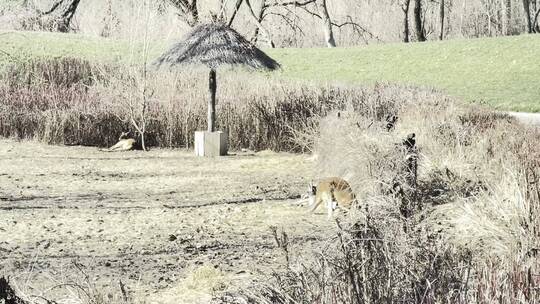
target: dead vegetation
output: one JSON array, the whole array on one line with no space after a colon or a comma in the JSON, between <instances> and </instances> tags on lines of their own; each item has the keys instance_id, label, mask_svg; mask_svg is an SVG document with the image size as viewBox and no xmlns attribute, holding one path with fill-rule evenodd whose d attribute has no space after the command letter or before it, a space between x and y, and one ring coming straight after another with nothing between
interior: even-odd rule
<instances>
[{"instance_id":1,"label":"dead vegetation","mask_svg":"<svg viewBox=\"0 0 540 304\"><path fill-rule=\"evenodd\" d=\"M378 97L359 105L349 104L350 111L332 114L322 119L318 130L313 135L319 176L343 176L350 182L360 202L358 209L345 218L337 221L338 233L327 241L327 246L308 257L288 252L290 263L287 271L277 271L268 284L260 284L256 292L246 292L245 298L254 303L532 303L540 301L539 226L540 204L538 187L540 135L537 131L519 125L506 116L479 109L459 106L437 94L411 93L380 87Z\"/></svg>"},{"instance_id":2,"label":"dead vegetation","mask_svg":"<svg viewBox=\"0 0 540 304\"><path fill-rule=\"evenodd\" d=\"M141 103L138 99L145 98L146 142L149 147L192 147L194 130L203 130L206 121L205 104L206 96L205 77L198 70L181 73L161 72L148 75L143 94L135 94L142 89L138 87L139 70L132 68L125 68L96 65L77 59L62 58L16 63L6 68L1 77L0 94L6 97L1 101L0 136L21 139L30 138L53 144L111 146L122 131L137 131L131 126L130 105ZM291 84L262 75L254 76L239 71L234 77L224 75L219 92L217 108L217 128L230 132L230 146L236 150L247 148L253 150L298 151L302 148L293 141L293 130L297 130L310 123L312 118L326 113L331 108L339 107L347 100L369 94L361 90L325 87L319 88L309 85Z\"/></svg>"}]
</instances>

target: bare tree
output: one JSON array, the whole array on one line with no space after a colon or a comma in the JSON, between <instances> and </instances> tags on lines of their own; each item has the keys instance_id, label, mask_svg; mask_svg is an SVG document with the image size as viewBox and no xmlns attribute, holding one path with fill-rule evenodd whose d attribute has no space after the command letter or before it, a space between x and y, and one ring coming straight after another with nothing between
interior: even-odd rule
<instances>
[{"instance_id":1,"label":"bare tree","mask_svg":"<svg viewBox=\"0 0 540 304\"><path fill-rule=\"evenodd\" d=\"M268 30L267 30L263 24L264 19L269 15L273 15L279 17L287 23L295 32L298 28L290 19L286 14L279 13L272 10L280 8L286 9L289 7L295 7L304 8L311 4L314 4L316 0L310 0L298 1L294 0L290 1L275 1L270 3L265 0L261 0L261 7L256 14L250 1L248 0L244 0L249 9L250 17L257 26L251 40L254 44L258 39L259 33L262 32L271 47L275 47L275 45ZM306 10L307 12L320 18L322 18L319 15L307 9Z\"/></svg>"},{"instance_id":2,"label":"bare tree","mask_svg":"<svg viewBox=\"0 0 540 304\"><path fill-rule=\"evenodd\" d=\"M326 0L319 0L318 5L319 13L322 19L323 23L323 28L325 37L325 41L327 45L327 47L331 48L336 47L336 45L333 32L333 25L332 20L329 14L327 5Z\"/></svg>"},{"instance_id":3,"label":"bare tree","mask_svg":"<svg viewBox=\"0 0 540 304\"><path fill-rule=\"evenodd\" d=\"M231 26L237 16L241 6L245 3L248 9L248 18L257 26L251 40L253 42L257 41L260 33L262 33L270 47L275 47L275 44L268 29L264 26L263 22L267 16L273 16L281 18L293 31L301 30L294 20L297 16L288 7L298 8L299 7L303 8L312 15L324 21L323 22L325 35L328 47L335 47L335 41L332 26L344 26L335 24L331 19L327 7L326 0L319 3L316 2L322 0L289 0L281 1L275 0L272 2L265 0L260 1L260 7L257 11L253 6L250 0L236 0L232 13L228 20L227 24ZM313 5L316 10L309 10L305 7ZM348 25L352 23L348 21L343 25Z\"/></svg>"},{"instance_id":4,"label":"bare tree","mask_svg":"<svg viewBox=\"0 0 540 304\"><path fill-rule=\"evenodd\" d=\"M422 42L427 40L425 34L424 30L424 26L422 12L422 0L415 0L414 13L415 26L416 34L418 41Z\"/></svg>"},{"instance_id":5,"label":"bare tree","mask_svg":"<svg viewBox=\"0 0 540 304\"><path fill-rule=\"evenodd\" d=\"M295 0L267 2L266 0L262 0L261 7L260 9L256 14L249 0L244 1L249 9L250 17L257 26L252 41L256 41L259 34L261 31L267 37L269 44L273 47L268 30L263 26L263 22L266 16L271 15L279 17L287 23L293 30L297 30L297 27L286 14L280 13L270 9L282 8L288 11L288 7L293 7L302 9L311 15L321 19L323 26L323 30L325 37L325 42L328 47L335 47L336 44L334 36L333 27L338 25L332 21L328 9L326 0ZM339 25L340 26L355 24L347 20L346 24ZM311 10L309 6L316 6ZM242 2L242 0L238 0L238 2Z\"/></svg>"},{"instance_id":6,"label":"bare tree","mask_svg":"<svg viewBox=\"0 0 540 304\"><path fill-rule=\"evenodd\" d=\"M325 42L328 47L335 47L336 45L334 34L334 27L340 29L346 27L352 28L355 33L361 36L363 40L367 43L366 36L373 39L380 41L380 39L364 27L357 22L355 22L349 14L342 22L335 22L330 16L326 0L306 0L300 1L277 2L267 6L270 7L283 7L294 6L295 8L299 8L311 15L321 20L323 25L323 30L325 38ZM294 24L283 15L279 15L286 21L287 21L290 27L296 30L297 26Z\"/></svg>"},{"instance_id":7,"label":"bare tree","mask_svg":"<svg viewBox=\"0 0 540 304\"><path fill-rule=\"evenodd\" d=\"M63 32L68 32L72 30L71 23L79 5L80 0L59 0L53 4L50 9L46 11L42 11L36 10L38 15L38 19L44 20L50 18L45 28L49 30Z\"/></svg>"},{"instance_id":8,"label":"bare tree","mask_svg":"<svg viewBox=\"0 0 540 304\"><path fill-rule=\"evenodd\" d=\"M263 16L262 18L262 16L258 18L255 14L255 13L249 0L245 0L246 4L249 8L250 16L256 25L258 30L262 31L267 40L268 43L271 48L275 48L275 44L269 32L262 23ZM264 3L263 6L264 8Z\"/></svg>"}]
</instances>

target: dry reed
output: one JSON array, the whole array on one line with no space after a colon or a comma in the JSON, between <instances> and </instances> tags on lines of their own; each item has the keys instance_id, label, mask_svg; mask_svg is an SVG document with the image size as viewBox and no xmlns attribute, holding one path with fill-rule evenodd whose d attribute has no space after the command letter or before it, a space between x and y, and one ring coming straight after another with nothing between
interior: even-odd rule
<instances>
[{"instance_id":1,"label":"dry reed","mask_svg":"<svg viewBox=\"0 0 540 304\"><path fill-rule=\"evenodd\" d=\"M129 118L123 99L137 89L137 79L141 74L136 68L114 67L94 64L78 59L63 58L16 63L5 69L1 76L0 92L2 112L0 116L0 136L20 139L31 138L53 144L104 146L110 146L122 131L134 131L130 125ZM367 99L376 98L377 92L370 89L354 89L291 83L261 74L255 76L238 70L222 72L217 107L217 128L229 132L231 149L238 150L244 148L255 150L300 151L304 148L295 141L295 131L314 124L317 117L326 115L330 109L343 109L347 100L357 100L357 106L361 108ZM162 147L192 147L194 131L204 129L206 117L207 87L203 71L191 70L182 72L154 71L148 77L148 89L151 93L146 141L149 146Z\"/></svg>"}]
</instances>

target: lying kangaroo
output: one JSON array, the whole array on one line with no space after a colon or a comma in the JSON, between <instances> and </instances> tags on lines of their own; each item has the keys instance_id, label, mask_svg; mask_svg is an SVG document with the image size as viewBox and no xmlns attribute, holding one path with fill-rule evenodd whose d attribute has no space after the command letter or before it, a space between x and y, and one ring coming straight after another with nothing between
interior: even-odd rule
<instances>
[{"instance_id":1,"label":"lying kangaroo","mask_svg":"<svg viewBox=\"0 0 540 304\"><path fill-rule=\"evenodd\" d=\"M355 194L347 181L339 177L332 177L321 180L316 186L312 183L308 192L309 196L309 202L310 212L314 212L321 203L325 202L328 214L328 218L331 218L335 209L340 208L349 209L356 200Z\"/></svg>"},{"instance_id":2,"label":"lying kangaroo","mask_svg":"<svg viewBox=\"0 0 540 304\"><path fill-rule=\"evenodd\" d=\"M136 142L135 139L134 139L129 136L131 132L122 132L117 143L111 147L107 149L101 149L101 151L110 152L116 152L132 150L133 149Z\"/></svg>"}]
</instances>

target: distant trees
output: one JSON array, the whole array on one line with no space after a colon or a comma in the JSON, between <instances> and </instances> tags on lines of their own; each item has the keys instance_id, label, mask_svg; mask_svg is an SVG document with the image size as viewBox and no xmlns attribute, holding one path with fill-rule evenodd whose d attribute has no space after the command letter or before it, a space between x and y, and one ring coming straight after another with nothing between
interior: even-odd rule
<instances>
[{"instance_id":1,"label":"distant trees","mask_svg":"<svg viewBox=\"0 0 540 304\"><path fill-rule=\"evenodd\" d=\"M175 14L180 18L173 18L169 21L160 18L160 26L169 26L168 31L183 32L187 26L192 27L199 23L212 20L222 22L237 28L253 42L270 46L323 46L331 47L379 41L421 41L461 37L465 38L508 35L524 33L540 33L540 0L383 0L371 1L331 0L149 0L156 15L165 18ZM104 1L80 0L13 0L0 2L0 19L3 13L8 21L16 20L4 12L16 11L21 12L13 28L25 30L43 30L64 32L80 31L118 37L129 34L127 26L136 26L137 22L132 20L136 14L120 10L136 10L140 5L140 0L108 0Z\"/></svg>"},{"instance_id":2,"label":"distant trees","mask_svg":"<svg viewBox=\"0 0 540 304\"><path fill-rule=\"evenodd\" d=\"M254 28L250 36L252 42L263 42L271 47L275 47L276 40L291 39L293 45L297 39L309 34L312 39L316 36L323 37L323 41L312 43L319 44L323 42L328 47L334 47L341 43L338 38L345 33L361 38L366 42L379 39L373 32L372 27L384 28L394 24L394 29L399 28L399 36L403 42L417 41L421 42L430 39L442 40L449 36L479 37L484 36L509 35L517 33L525 27L528 33L540 32L538 21L540 10L539 0L383 0L367 4L353 4L344 0L219 0L219 13L211 13L211 18L232 25L237 19L252 24ZM200 21L200 11L208 12L217 6L209 0L159 0L169 2L178 10L178 14L191 27ZM366 18L362 11L347 11L344 7L362 7L380 11L381 16L390 4L399 4L402 18L396 19L389 15L384 21L388 24L373 24L377 19ZM371 22L362 27L359 22L363 17ZM516 9L520 4L523 8L520 13ZM313 22L320 24L313 28Z\"/></svg>"},{"instance_id":3,"label":"distant trees","mask_svg":"<svg viewBox=\"0 0 540 304\"><path fill-rule=\"evenodd\" d=\"M540 33L539 19L540 15L540 0L409 0L391 0L392 5L398 3L402 13L400 35L403 42L411 42L411 34L409 16L410 7L413 6L413 33L417 41L425 41L436 35L439 40L443 40L446 35L456 35L468 37L474 37L508 35L514 35L524 31L528 33Z\"/></svg>"}]
</instances>

